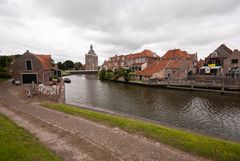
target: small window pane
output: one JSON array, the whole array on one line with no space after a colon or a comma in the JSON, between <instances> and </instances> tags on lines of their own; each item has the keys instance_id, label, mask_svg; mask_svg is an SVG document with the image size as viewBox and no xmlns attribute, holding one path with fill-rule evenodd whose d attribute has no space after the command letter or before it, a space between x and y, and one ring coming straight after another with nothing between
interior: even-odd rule
<instances>
[{"instance_id":1,"label":"small window pane","mask_svg":"<svg viewBox=\"0 0 240 161\"><path fill-rule=\"evenodd\" d=\"M32 70L32 62L29 60L27 60L26 63L27 70Z\"/></svg>"},{"instance_id":2,"label":"small window pane","mask_svg":"<svg viewBox=\"0 0 240 161\"><path fill-rule=\"evenodd\" d=\"M232 64L238 64L238 59L232 59Z\"/></svg>"}]
</instances>

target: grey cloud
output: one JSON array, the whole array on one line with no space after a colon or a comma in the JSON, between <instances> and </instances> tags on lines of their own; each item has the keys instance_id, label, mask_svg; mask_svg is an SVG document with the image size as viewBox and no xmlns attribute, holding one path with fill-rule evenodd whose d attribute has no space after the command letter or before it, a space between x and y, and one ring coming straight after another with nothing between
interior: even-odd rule
<instances>
[{"instance_id":1,"label":"grey cloud","mask_svg":"<svg viewBox=\"0 0 240 161\"><path fill-rule=\"evenodd\" d=\"M56 57L58 60L62 57L64 60L68 56L83 60L84 55L90 43L94 43L98 46L97 51L102 59L121 52L127 53L141 50L144 48L152 47L166 50L172 48L188 48L195 51L204 52L218 43L229 42L236 46L240 33L238 29L240 25L239 19L240 15L240 0L203 0L199 1L189 0L129 0L51 0L34 0L16 1L0 0L0 25L6 25L5 27L0 26L0 43L10 49L13 45L7 45L13 43L15 48L19 48L30 47L34 49L45 50L53 49L56 53ZM46 25L59 31L54 34L52 30L48 30L46 35L42 36L37 33L43 30L47 30ZM23 44L18 39L21 35ZM3 42L5 37L9 43ZM33 28L40 25L36 30ZM59 36L59 40L54 38ZM12 33L7 34L7 32L11 32L12 28ZM79 56L77 53L83 53ZM53 19L55 23L51 23ZM68 32L66 36L64 32Z\"/></svg>"}]
</instances>

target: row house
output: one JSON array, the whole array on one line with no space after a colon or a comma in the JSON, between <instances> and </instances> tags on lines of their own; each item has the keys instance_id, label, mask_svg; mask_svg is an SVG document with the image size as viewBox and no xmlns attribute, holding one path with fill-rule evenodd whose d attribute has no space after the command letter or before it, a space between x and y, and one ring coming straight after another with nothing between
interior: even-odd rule
<instances>
[{"instance_id":1,"label":"row house","mask_svg":"<svg viewBox=\"0 0 240 161\"><path fill-rule=\"evenodd\" d=\"M233 54L233 51L224 44L222 44L215 50L211 53L210 53L208 57L205 58L205 64L200 69L200 74L218 75L222 75L223 73L224 66L224 62L229 56Z\"/></svg>"},{"instance_id":2,"label":"row house","mask_svg":"<svg viewBox=\"0 0 240 161\"><path fill-rule=\"evenodd\" d=\"M111 57L107 60L105 60L102 66L102 68L104 68L106 70L110 69L111 70L115 70L120 68L129 69L133 72L141 71L143 69L154 63L159 60L160 60L160 57L155 53L149 50L145 50L139 53L124 55L116 55L113 57Z\"/></svg>"},{"instance_id":3,"label":"row house","mask_svg":"<svg viewBox=\"0 0 240 161\"><path fill-rule=\"evenodd\" d=\"M193 73L195 70L194 63L197 62L197 56L192 54L193 55L188 54L186 51L182 51L179 49L175 49L173 50L169 50L162 58L162 59L153 64L152 65L137 73L135 74L140 77L139 78L139 79L144 81L148 81L152 79L157 79L161 80L163 79L180 80L185 79L188 77L189 73Z\"/></svg>"},{"instance_id":4,"label":"row house","mask_svg":"<svg viewBox=\"0 0 240 161\"><path fill-rule=\"evenodd\" d=\"M226 75L231 75L235 77L239 77L240 75L240 51L238 50L234 50L234 52L225 59L223 64L224 68L223 69L223 73Z\"/></svg>"},{"instance_id":5,"label":"row house","mask_svg":"<svg viewBox=\"0 0 240 161\"><path fill-rule=\"evenodd\" d=\"M187 78L189 74L189 72L193 70L194 68L191 62L190 62L186 60L181 60L177 59L179 60L161 60L150 66L141 71L140 71L135 75L138 75L140 80L147 81L151 80L152 79L165 80L163 79L178 80L182 80Z\"/></svg>"},{"instance_id":6,"label":"row house","mask_svg":"<svg viewBox=\"0 0 240 161\"><path fill-rule=\"evenodd\" d=\"M160 57L155 53L150 50L145 50L139 53L133 54L131 54L127 55L126 60L126 67L131 70L131 71L135 73L144 69L150 65L154 63L159 60L160 60Z\"/></svg>"},{"instance_id":7,"label":"row house","mask_svg":"<svg viewBox=\"0 0 240 161\"><path fill-rule=\"evenodd\" d=\"M114 57L110 57L109 60L105 60L102 66L102 68L104 68L106 70L114 70L122 68L125 68L126 60L126 56L124 55L119 55L121 56L115 55Z\"/></svg>"},{"instance_id":8,"label":"row house","mask_svg":"<svg viewBox=\"0 0 240 161\"><path fill-rule=\"evenodd\" d=\"M198 70L198 58L197 53L191 54L187 53L186 51L182 51L179 49L175 49L167 51L167 53L160 59L165 60L165 59L167 60L171 59L172 60L186 60L192 63L194 67L194 70L191 72L196 73Z\"/></svg>"}]
</instances>

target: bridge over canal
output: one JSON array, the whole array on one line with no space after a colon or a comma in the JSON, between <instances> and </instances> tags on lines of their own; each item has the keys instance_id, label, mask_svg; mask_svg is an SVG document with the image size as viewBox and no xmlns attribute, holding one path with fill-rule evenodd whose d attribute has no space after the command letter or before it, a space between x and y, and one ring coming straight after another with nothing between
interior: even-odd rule
<instances>
[{"instance_id":1,"label":"bridge over canal","mask_svg":"<svg viewBox=\"0 0 240 161\"><path fill-rule=\"evenodd\" d=\"M72 74L70 75L79 74L97 74L98 72L98 70L69 70L66 72Z\"/></svg>"}]
</instances>

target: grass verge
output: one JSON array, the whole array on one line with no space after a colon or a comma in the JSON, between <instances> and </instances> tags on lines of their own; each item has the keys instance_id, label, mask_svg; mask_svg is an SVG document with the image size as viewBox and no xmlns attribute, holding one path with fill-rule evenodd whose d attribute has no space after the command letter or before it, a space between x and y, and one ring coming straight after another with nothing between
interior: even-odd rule
<instances>
[{"instance_id":1,"label":"grass verge","mask_svg":"<svg viewBox=\"0 0 240 161\"><path fill-rule=\"evenodd\" d=\"M67 76L72 74L67 71L62 70L61 72L62 76Z\"/></svg>"},{"instance_id":2,"label":"grass verge","mask_svg":"<svg viewBox=\"0 0 240 161\"><path fill-rule=\"evenodd\" d=\"M228 141L222 140L207 136L196 134L174 129L166 127L161 125L143 121L141 120L132 119L120 116L103 113L72 106L63 104L46 103L42 104L42 105L48 108L64 112L65 113L81 117L116 127L118 127L129 132L136 133L143 135L149 138L154 139L158 141L174 147L190 153L198 155L206 158L215 160L220 161L236 161L240 160L240 144Z\"/></svg>"},{"instance_id":3,"label":"grass verge","mask_svg":"<svg viewBox=\"0 0 240 161\"><path fill-rule=\"evenodd\" d=\"M18 160L27 161L59 161L60 159L52 152L45 147L45 146L38 142L38 140L32 135L31 134L20 127L19 127L4 116L0 114L0 160L5 161L14 161Z\"/></svg>"}]
</instances>

